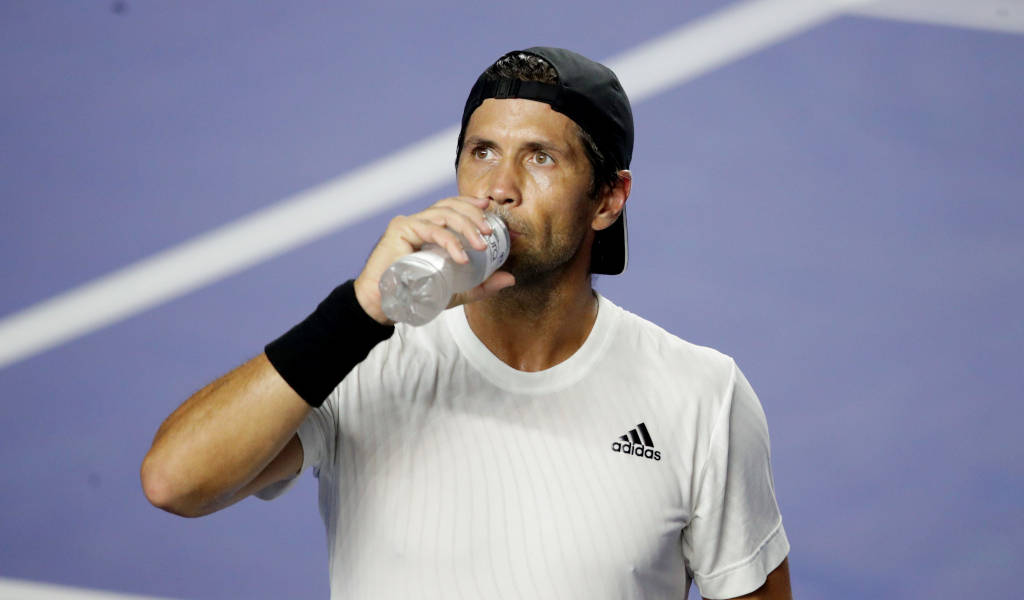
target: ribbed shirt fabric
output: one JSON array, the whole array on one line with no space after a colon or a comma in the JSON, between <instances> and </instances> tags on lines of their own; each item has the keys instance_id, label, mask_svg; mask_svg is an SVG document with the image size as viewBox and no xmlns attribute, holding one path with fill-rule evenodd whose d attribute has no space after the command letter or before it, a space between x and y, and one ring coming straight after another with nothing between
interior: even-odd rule
<instances>
[{"instance_id":1,"label":"ribbed shirt fabric","mask_svg":"<svg viewBox=\"0 0 1024 600\"><path fill-rule=\"evenodd\" d=\"M319 479L319 505L327 530L332 598L548 598L567 599L684 598L693 578L706 598L734 597L755 590L790 551L773 490L767 426L760 402L732 359L716 351L686 342L600 297L596 324L582 347L569 359L543 372L518 372L495 357L473 333L460 306L421 328L399 325L392 337L376 346L299 428L305 463ZM622 452L623 440L639 440L638 454Z\"/></svg>"}]
</instances>

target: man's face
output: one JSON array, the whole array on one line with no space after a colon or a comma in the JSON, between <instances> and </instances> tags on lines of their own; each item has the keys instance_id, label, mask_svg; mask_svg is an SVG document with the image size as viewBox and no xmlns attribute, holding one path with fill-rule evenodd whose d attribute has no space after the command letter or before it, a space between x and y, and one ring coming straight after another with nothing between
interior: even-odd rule
<instances>
[{"instance_id":1,"label":"man's face","mask_svg":"<svg viewBox=\"0 0 1024 600\"><path fill-rule=\"evenodd\" d=\"M487 99L473 113L467 125L457 175L459 194L491 199L491 209L505 218L512 233L512 247L509 259L502 268L514 273L518 286L551 275L578 257L579 250L592 234L591 224L597 205L588 194L591 183L591 167L581 144L575 123L545 103L522 99Z\"/></svg>"}]
</instances>

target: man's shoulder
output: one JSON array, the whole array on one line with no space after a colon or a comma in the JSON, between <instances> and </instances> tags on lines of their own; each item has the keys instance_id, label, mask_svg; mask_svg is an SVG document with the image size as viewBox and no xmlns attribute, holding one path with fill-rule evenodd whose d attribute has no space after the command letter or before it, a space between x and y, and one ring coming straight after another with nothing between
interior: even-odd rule
<instances>
[{"instance_id":1,"label":"man's shoulder","mask_svg":"<svg viewBox=\"0 0 1024 600\"><path fill-rule=\"evenodd\" d=\"M730 376L736 362L732 357L712 347L701 345L687 340L652 321L615 304L611 300L604 298L614 313L618 323L615 335L617 339L615 346L625 353L633 355L642 360L655 361L659 364L669 364L718 376Z\"/></svg>"}]
</instances>

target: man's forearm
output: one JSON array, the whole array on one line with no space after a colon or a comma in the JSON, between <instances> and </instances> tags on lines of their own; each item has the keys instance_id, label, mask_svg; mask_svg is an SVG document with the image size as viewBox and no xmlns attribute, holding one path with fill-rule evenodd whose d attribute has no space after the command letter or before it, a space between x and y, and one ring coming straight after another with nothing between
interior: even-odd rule
<instances>
[{"instance_id":1,"label":"man's forearm","mask_svg":"<svg viewBox=\"0 0 1024 600\"><path fill-rule=\"evenodd\" d=\"M280 376L264 355L261 354L203 388L172 413L161 426L142 465L141 476L145 494L154 505L182 516L199 516L223 504L254 479L275 459L291 438L311 408Z\"/></svg>"}]
</instances>

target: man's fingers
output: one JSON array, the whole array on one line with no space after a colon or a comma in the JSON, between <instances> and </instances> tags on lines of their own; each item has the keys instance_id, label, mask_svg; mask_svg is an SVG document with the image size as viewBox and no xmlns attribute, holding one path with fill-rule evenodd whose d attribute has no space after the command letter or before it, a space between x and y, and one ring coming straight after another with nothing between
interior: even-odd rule
<instances>
[{"instance_id":1,"label":"man's fingers","mask_svg":"<svg viewBox=\"0 0 1024 600\"><path fill-rule=\"evenodd\" d=\"M470 260L459 237L448 228L430 222L414 221L409 224L410 229L421 242L417 244L411 244L414 250L429 242L442 247L455 261L464 264Z\"/></svg>"},{"instance_id":2,"label":"man's fingers","mask_svg":"<svg viewBox=\"0 0 1024 600\"><path fill-rule=\"evenodd\" d=\"M461 235L471 247L481 250L486 249L486 244L482 239L475 223L471 220L455 211L433 211L422 215L423 221L440 229L432 234L425 229L421 231L425 235L432 236L440 235L445 238L449 236L440 233L441 230L447 234L451 234L451 238L458 241L461 247L462 242L457 235ZM430 239L435 243L440 243Z\"/></svg>"},{"instance_id":3,"label":"man's fingers","mask_svg":"<svg viewBox=\"0 0 1024 600\"><path fill-rule=\"evenodd\" d=\"M445 217L449 216L453 219L445 224L454 230L458 231L478 249L484 249L487 245L480 240L480 246L476 243L482 234L486 235L491 233L492 229L484 216L484 211L489 205L489 200L467 197L457 197L442 200L434 207L450 210L453 214L445 213Z\"/></svg>"}]
</instances>

